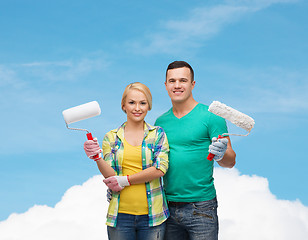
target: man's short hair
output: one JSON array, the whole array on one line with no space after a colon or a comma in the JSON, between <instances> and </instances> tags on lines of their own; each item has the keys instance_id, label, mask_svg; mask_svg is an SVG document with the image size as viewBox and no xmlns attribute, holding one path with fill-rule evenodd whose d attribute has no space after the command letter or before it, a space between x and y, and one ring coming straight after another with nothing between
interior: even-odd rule
<instances>
[{"instance_id":1,"label":"man's short hair","mask_svg":"<svg viewBox=\"0 0 308 240\"><path fill-rule=\"evenodd\" d=\"M167 78L167 74L168 70L179 68L181 68L186 67L190 69L191 75L191 80L193 83L194 79L194 73L193 69L187 62L183 61L175 61L171 63L170 63L167 68L166 72L166 76Z\"/></svg>"}]
</instances>

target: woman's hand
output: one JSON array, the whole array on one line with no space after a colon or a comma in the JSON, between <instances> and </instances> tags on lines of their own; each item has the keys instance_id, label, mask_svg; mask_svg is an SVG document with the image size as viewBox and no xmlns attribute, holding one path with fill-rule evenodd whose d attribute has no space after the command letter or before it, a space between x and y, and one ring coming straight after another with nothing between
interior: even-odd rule
<instances>
[{"instance_id":1,"label":"woman's hand","mask_svg":"<svg viewBox=\"0 0 308 240\"><path fill-rule=\"evenodd\" d=\"M84 148L86 155L91 159L95 159L93 160L99 159L101 154L102 150L99 145L96 137L92 140L87 140L84 144ZM97 154L99 157L94 158Z\"/></svg>"},{"instance_id":2,"label":"woman's hand","mask_svg":"<svg viewBox=\"0 0 308 240\"><path fill-rule=\"evenodd\" d=\"M124 189L124 187L129 186L131 185L129 181L128 176L114 176L104 179L103 181L107 186L107 187L113 191L118 192Z\"/></svg>"}]
</instances>

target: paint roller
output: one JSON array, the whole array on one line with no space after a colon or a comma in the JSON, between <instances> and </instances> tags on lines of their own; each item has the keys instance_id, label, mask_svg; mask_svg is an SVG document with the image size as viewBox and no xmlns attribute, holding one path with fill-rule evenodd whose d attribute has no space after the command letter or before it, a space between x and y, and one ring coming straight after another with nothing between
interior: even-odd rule
<instances>
[{"instance_id":1,"label":"paint roller","mask_svg":"<svg viewBox=\"0 0 308 240\"><path fill-rule=\"evenodd\" d=\"M101 114L101 110L99 105L97 101L93 101L91 102L74 107L67 109L62 112L66 125L68 129L75 130L86 131L87 133L86 135L88 140L93 140L92 134L86 129L76 128L70 128L68 125L76 122L90 118ZM94 158L98 157L98 155L97 154Z\"/></svg>"},{"instance_id":2,"label":"paint roller","mask_svg":"<svg viewBox=\"0 0 308 240\"><path fill-rule=\"evenodd\" d=\"M208 110L216 115L228 120L232 123L249 132L245 135L241 134L223 133L224 134L218 136L218 139L222 138L225 136L231 136L229 135L238 136L248 136L255 123L254 119L249 116L234 109L218 101L213 101L210 105ZM207 158L207 159L211 161L215 155L211 153L210 152Z\"/></svg>"}]
</instances>

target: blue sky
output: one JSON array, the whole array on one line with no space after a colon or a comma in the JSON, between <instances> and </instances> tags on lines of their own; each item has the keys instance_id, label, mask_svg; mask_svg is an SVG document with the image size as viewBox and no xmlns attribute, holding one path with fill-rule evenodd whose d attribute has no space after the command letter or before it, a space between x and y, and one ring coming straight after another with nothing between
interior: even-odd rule
<instances>
[{"instance_id":1,"label":"blue sky","mask_svg":"<svg viewBox=\"0 0 308 240\"><path fill-rule=\"evenodd\" d=\"M232 137L232 144L237 154L236 168L241 174L261 176L268 180L270 190L277 198L293 201L297 199L308 207L308 195L305 185L308 181L308 162L305 143L307 134L308 106L308 31L307 0L269 0L265 1L233 0L204 2L200 0L184 1L77 1L34 1L1 0L0 5L0 122L2 127L0 145L0 221L7 219L10 214L24 212L34 205L54 206L62 197L66 190L75 185L81 184L99 173L95 164L88 159L83 151L84 133L67 130L62 115L62 110L97 99L103 112L100 116L71 125L77 127L88 128L100 140L108 130L115 128L126 119L120 108L121 96L125 86L131 82L140 81L149 86L153 95L153 107L146 120L153 124L156 118L171 107L171 103L164 88L164 76L167 65L173 60L187 60L195 70L196 85L194 95L196 100L208 105L215 99L254 117L256 124L250 135L246 138ZM237 133L243 131L229 123L229 131Z\"/></svg>"}]
</instances>

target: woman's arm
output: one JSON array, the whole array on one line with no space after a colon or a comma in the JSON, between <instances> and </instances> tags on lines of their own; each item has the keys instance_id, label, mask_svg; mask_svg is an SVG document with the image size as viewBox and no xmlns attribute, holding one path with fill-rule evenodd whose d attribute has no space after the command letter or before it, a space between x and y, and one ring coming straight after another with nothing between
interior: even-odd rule
<instances>
[{"instance_id":1,"label":"woman's arm","mask_svg":"<svg viewBox=\"0 0 308 240\"><path fill-rule=\"evenodd\" d=\"M131 175L128 177L130 184L139 184L152 181L153 180L160 177L164 176L164 175L163 171L160 170L155 167L151 166L153 167L150 167L132 175Z\"/></svg>"},{"instance_id":2,"label":"woman's arm","mask_svg":"<svg viewBox=\"0 0 308 240\"><path fill-rule=\"evenodd\" d=\"M114 161L113 156L113 155L110 144L110 139L111 137L110 132L106 134L103 140L102 147L102 157L98 160L96 161L98 168L102 175L106 178L117 175L116 174L116 173L112 167L113 161Z\"/></svg>"},{"instance_id":3,"label":"woman's arm","mask_svg":"<svg viewBox=\"0 0 308 240\"><path fill-rule=\"evenodd\" d=\"M100 158L100 159L96 161L98 168L102 175L106 178L113 176L117 175L116 174L113 168L102 158Z\"/></svg>"},{"instance_id":4,"label":"woman's arm","mask_svg":"<svg viewBox=\"0 0 308 240\"><path fill-rule=\"evenodd\" d=\"M157 130L156 138L154 144L153 160L153 164L152 166L137 173L129 176L130 185L131 184L139 184L152 181L154 179L162 177L167 172L169 164L168 157L169 150L169 146L167 138L165 133L162 128L158 127Z\"/></svg>"}]
</instances>

